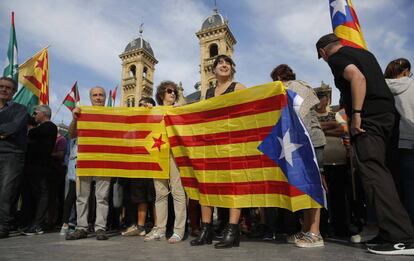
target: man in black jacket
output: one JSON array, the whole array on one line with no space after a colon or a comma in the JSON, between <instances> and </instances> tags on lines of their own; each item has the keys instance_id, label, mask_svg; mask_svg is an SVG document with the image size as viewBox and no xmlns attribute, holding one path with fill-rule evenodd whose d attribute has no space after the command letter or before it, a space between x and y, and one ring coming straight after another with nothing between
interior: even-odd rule
<instances>
[{"instance_id":1,"label":"man in black jacket","mask_svg":"<svg viewBox=\"0 0 414 261\"><path fill-rule=\"evenodd\" d=\"M45 105L39 105L34 107L33 117L37 125L36 127L30 129L28 133L29 141L26 156L25 177L26 187L25 191L31 199L34 199L35 210L34 215L30 217L30 222L28 228L21 232L25 235L30 235L43 234L43 226L46 220L46 216L48 208L48 190L47 177L51 174L52 160L52 154L57 136L57 127L54 123L50 121L51 115L51 110L49 106Z\"/></svg>"},{"instance_id":2,"label":"man in black jacket","mask_svg":"<svg viewBox=\"0 0 414 261\"><path fill-rule=\"evenodd\" d=\"M9 234L9 224L12 219L11 213L12 205L16 200L22 172L24 167L24 159L27 141L26 135L27 131L26 125L28 118L26 107L17 103L11 101L13 96L17 90L17 84L12 78L1 77L0 80L0 238L6 238Z\"/></svg>"}]
</instances>

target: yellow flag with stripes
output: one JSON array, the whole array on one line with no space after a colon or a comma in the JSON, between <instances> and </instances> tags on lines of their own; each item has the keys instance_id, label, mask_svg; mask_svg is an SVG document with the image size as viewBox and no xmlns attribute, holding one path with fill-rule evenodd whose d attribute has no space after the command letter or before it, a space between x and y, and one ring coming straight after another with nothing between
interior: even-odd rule
<instances>
[{"instance_id":1,"label":"yellow flag with stripes","mask_svg":"<svg viewBox=\"0 0 414 261\"><path fill-rule=\"evenodd\" d=\"M82 112L77 124L78 130L78 148L77 171L77 176L98 176L115 177L138 178L154 178L165 179L169 178L169 152L170 148L165 128L163 115L166 107L144 108L124 108L81 106Z\"/></svg>"}]
</instances>

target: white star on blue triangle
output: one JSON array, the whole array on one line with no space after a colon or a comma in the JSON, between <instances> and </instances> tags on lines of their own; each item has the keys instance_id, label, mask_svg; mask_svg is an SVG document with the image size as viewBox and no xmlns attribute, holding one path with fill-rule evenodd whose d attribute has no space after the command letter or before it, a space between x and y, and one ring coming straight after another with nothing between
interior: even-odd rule
<instances>
[{"instance_id":1,"label":"white star on blue triangle","mask_svg":"<svg viewBox=\"0 0 414 261\"><path fill-rule=\"evenodd\" d=\"M290 185L295 187L312 198L322 206L326 206L326 202L321 182L319 170L311 141L301 121L293 108L293 102L297 94L290 90L287 90L288 101L286 106L282 109L280 118L270 133L262 142L258 147L261 152L272 160L277 163L285 175Z\"/></svg>"}]
</instances>

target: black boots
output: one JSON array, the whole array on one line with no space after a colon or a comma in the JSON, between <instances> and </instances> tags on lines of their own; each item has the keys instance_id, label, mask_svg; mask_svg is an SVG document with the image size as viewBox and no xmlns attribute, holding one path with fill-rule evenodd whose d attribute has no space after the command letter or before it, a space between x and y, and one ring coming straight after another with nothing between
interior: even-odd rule
<instances>
[{"instance_id":1,"label":"black boots","mask_svg":"<svg viewBox=\"0 0 414 261\"><path fill-rule=\"evenodd\" d=\"M224 248L239 247L240 239L240 237L239 224L228 224L224 231L223 232L223 237L219 242L215 244L215 248L219 249L220 248Z\"/></svg>"},{"instance_id":2,"label":"black boots","mask_svg":"<svg viewBox=\"0 0 414 261\"><path fill-rule=\"evenodd\" d=\"M213 236L212 227L211 223L201 223L200 233L198 237L190 242L191 246L197 246L207 244L212 244L212 240Z\"/></svg>"}]
</instances>

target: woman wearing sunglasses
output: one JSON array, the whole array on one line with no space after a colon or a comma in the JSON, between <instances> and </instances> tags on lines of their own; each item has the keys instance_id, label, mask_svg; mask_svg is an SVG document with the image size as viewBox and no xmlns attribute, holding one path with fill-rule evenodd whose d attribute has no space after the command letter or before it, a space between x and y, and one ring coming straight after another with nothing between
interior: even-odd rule
<instances>
[{"instance_id":1,"label":"woman wearing sunglasses","mask_svg":"<svg viewBox=\"0 0 414 261\"><path fill-rule=\"evenodd\" d=\"M218 55L213 64L213 72L217 81L216 86L207 90L206 95L206 99L207 99L222 95L247 88L243 85L232 80L235 72L235 64L231 58L225 55ZM234 246L239 246L240 237L239 226L239 221L241 213L241 208L230 208L229 213L229 219L227 227L223 231L222 239L217 243L215 244L215 248L230 248ZM202 221L200 233L198 237L190 242L192 246L195 246L207 244L211 244L212 240L212 218L213 206L201 206L201 211Z\"/></svg>"},{"instance_id":2,"label":"woman wearing sunglasses","mask_svg":"<svg viewBox=\"0 0 414 261\"><path fill-rule=\"evenodd\" d=\"M154 227L149 234L145 237L144 241L161 240L165 239L166 227L168 216L168 196L171 191L174 204L174 211L175 217L173 234L167 241L172 244L180 242L183 238L185 230L186 220L186 198L183 186L182 185L179 172L177 166L173 157L171 155L170 160L170 179L154 179L155 195L156 221L157 227ZM171 81L164 81L157 87L156 100L159 105L170 106L175 104L178 99L178 89L176 84Z\"/></svg>"}]
</instances>

